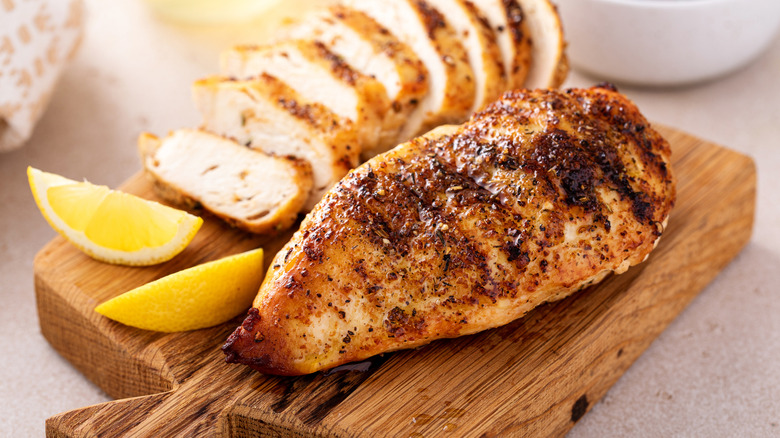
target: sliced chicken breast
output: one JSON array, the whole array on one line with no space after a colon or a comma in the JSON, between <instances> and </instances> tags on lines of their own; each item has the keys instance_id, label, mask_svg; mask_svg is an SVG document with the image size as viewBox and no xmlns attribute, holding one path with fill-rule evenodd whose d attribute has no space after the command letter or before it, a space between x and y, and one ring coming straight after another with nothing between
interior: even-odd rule
<instances>
[{"instance_id":1,"label":"sliced chicken breast","mask_svg":"<svg viewBox=\"0 0 780 438\"><path fill-rule=\"evenodd\" d=\"M523 12L517 0L473 0L472 4L478 8L495 34L500 50L503 67L508 79L508 89L524 87L531 64L531 41L527 21L527 17Z\"/></svg>"},{"instance_id":2,"label":"sliced chicken breast","mask_svg":"<svg viewBox=\"0 0 780 438\"><path fill-rule=\"evenodd\" d=\"M193 86L193 97L196 105L203 116L203 129L235 140L240 144L278 156L291 155L305 160L310 163L313 170L313 185L310 195L302 207L307 211L315 205L326 191L358 163L359 148L357 138L349 120L345 120L320 104L307 101L283 82L267 74L262 74L251 80L237 80L216 76L196 81Z\"/></svg>"},{"instance_id":3,"label":"sliced chicken breast","mask_svg":"<svg viewBox=\"0 0 780 438\"><path fill-rule=\"evenodd\" d=\"M460 37L449 24L442 13L423 0L346 0L342 2L351 8L364 12L385 28L391 31L403 42L410 46L423 62L428 70L430 87L429 92L419 108L412 114L401 132L401 138L410 138L433 127L444 123L461 122L467 118L473 106L476 89L474 74L466 51Z\"/></svg>"},{"instance_id":4,"label":"sliced chicken breast","mask_svg":"<svg viewBox=\"0 0 780 438\"><path fill-rule=\"evenodd\" d=\"M432 6L443 13L447 21L459 36L466 50L470 64L474 74L475 88L475 96L470 112L476 111L488 102L492 102L508 89L507 80L502 60L501 50L498 44L496 35L486 19L474 4L467 0L425 0Z\"/></svg>"},{"instance_id":5,"label":"sliced chicken breast","mask_svg":"<svg viewBox=\"0 0 780 438\"><path fill-rule=\"evenodd\" d=\"M250 79L262 73L266 73L282 80L308 101L320 103L341 117L352 121L357 133L360 146L370 150L376 148L380 139L384 117L390 108L390 102L384 87L379 81L354 69L339 56L329 50L324 44L314 41L293 40L262 46L239 46L222 53L222 74L241 79Z\"/></svg>"},{"instance_id":6,"label":"sliced chicken breast","mask_svg":"<svg viewBox=\"0 0 780 438\"><path fill-rule=\"evenodd\" d=\"M381 82L385 88L390 102L389 108L384 116L379 140L375 148L364 147L362 153L364 160L395 146L400 142L400 130L412 111L417 108L428 92L428 74L424 64L413 51L393 34L367 15L359 11L336 4L327 10L308 19L288 32L292 38L303 39L313 39L322 43L331 51L342 58L354 69Z\"/></svg>"},{"instance_id":7,"label":"sliced chicken breast","mask_svg":"<svg viewBox=\"0 0 780 438\"><path fill-rule=\"evenodd\" d=\"M152 178L159 193L171 202L189 207L200 206L237 227L253 233L272 233L289 228L296 219L311 190L312 182L311 166L303 160L291 157L278 157L252 150L231 140L199 130L182 129L173 132L163 139L147 133L140 135L138 144L146 174Z\"/></svg>"},{"instance_id":8,"label":"sliced chicken breast","mask_svg":"<svg viewBox=\"0 0 780 438\"><path fill-rule=\"evenodd\" d=\"M532 47L530 69L524 85L527 89L559 87L564 81L569 71L568 59L565 54L565 41L561 21L556 8L550 0L516 0L520 6L530 35Z\"/></svg>"}]
</instances>

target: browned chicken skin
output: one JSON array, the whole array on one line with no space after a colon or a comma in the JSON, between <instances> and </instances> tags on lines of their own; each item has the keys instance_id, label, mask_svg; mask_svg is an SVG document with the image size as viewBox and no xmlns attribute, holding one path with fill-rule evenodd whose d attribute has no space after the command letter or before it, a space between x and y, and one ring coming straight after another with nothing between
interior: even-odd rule
<instances>
[{"instance_id":1,"label":"browned chicken skin","mask_svg":"<svg viewBox=\"0 0 780 438\"><path fill-rule=\"evenodd\" d=\"M444 126L373 159L351 172L327 194L304 221L299 231L276 257L248 317L223 346L228 361L244 363L261 372L286 375L306 374L389 351L420 346L436 339L460 336L507 324L543 302L560 299L614 272L620 273L645 259L660 237L676 196L668 144L650 125L629 100L607 85L583 90L512 91L461 126Z\"/></svg>"}]
</instances>

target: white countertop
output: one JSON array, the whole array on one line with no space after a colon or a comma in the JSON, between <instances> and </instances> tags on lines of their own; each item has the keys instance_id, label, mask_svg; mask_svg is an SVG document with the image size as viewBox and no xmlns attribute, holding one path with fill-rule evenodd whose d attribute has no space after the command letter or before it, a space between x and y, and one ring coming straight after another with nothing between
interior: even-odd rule
<instances>
[{"instance_id":1,"label":"white countertop","mask_svg":"<svg viewBox=\"0 0 780 438\"><path fill-rule=\"evenodd\" d=\"M140 170L134 142L141 131L163 134L172 129L197 125L198 117L190 101L189 85L194 80L217 71L218 52L233 43L266 36L266 28L201 29L176 26L155 19L143 2L133 0L87 1L86 31L80 51L65 71L50 104L29 143L19 150L0 155L0 334L0 368L4 372L0 389L0 437L43 436L45 418L65 411L107 401L108 397L59 356L40 334L34 296L32 265L34 254L55 235L37 210L26 182L26 165L115 187ZM776 39L768 52L748 67L723 79L691 87L672 89L641 89L623 86L619 89L633 99L649 119L669 125L752 156L758 165L758 205L753 238L747 247L682 313L578 424L571 430L570 437L633 436L780 436L780 209L780 137L780 39ZM572 72L566 86L590 86L600 80Z\"/></svg>"}]
</instances>

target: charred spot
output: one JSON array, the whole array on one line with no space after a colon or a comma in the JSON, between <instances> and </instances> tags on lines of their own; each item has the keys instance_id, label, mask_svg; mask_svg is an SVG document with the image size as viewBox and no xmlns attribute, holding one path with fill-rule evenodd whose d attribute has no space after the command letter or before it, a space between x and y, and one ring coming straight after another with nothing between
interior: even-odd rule
<instances>
[{"instance_id":1,"label":"charred spot","mask_svg":"<svg viewBox=\"0 0 780 438\"><path fill-rule=\"evenodd\" d=\"M241 326L244 330L251 332L254 328L255 324L261 321L261 317L258 309L253 307L249 309L247 316L243 322Z\"/></svg>"},{"instance_id":2,"label":"charred spot","mask_svg":"<svg viewBox=\"0 0 780 438\"><path fill-rule=\"evenodd\" d=\"M520 5L516 0L503 0L503 3L506 10L508 25L514 41L518 43L522 41L524 37L524 34L522 30L522 26L524 19L524 14Z\"/></svg>"},{"instance_id":3,"label":"charred spot","mask_svg":"<svg viewBox=\"0 0 780 438\"><path fill-rule=\"evenodd\" d=\"M364 265L364 260L360 259L358 262L357 266L354 267L354 270L361 278L366 279L368 276L366 269Z\"/></svg>"},{"instance_id":4,"label":"charred spot","mask_svg":"<svg viewBox=\"0 0 780 438\"><path fill-rule=\"evenodd\" d=\"M396 306L388 313L384 323L387 330L394 335L401 335L405 333L404 327L409 321L409 317L401 308Z\"/></svg>"},{"instance_id":5,"label":"charred spot","mask_svg":"<svg viewBox=\"0 0 780 438\"><path fill-rule=\"evenodd\" d=\"M328 62L329 62L333 73L338 77L350 85L354 86L357 82L359 75L342 57L332 52L321 41L315 41L314 44L320 56Z\"/></svg>"},{"instance_id":6,"label":"charred spot","mask_svg":"<svg viewBox=\"0 0 780 438\"><path fill-rule=\"evenodd\" d=\"M444 254L443 257L444 264L443 269L444 272L447 272L449 269L450 265L451 255L449 254Z\"/></svg>"},{"instance_id":7,"label":"charred spot","mask_svg":"<svg viewBox=\"0 0 780 438\"><path fill-rule=\"evenodd\" d=\"M631 210L637 220L641 223L645 224L652 220L655 212L653 204L647 201L644 193L638 192L633 189L626 173L626 171L615 150L603 148L594 154L596 164L598 165L606 178L624 199L628 199L631 203ZM611 229L611 224L604 218L604 224L606 232Z\"/></svg>"},{"instance_id":8,"label":"charred spot","mask_svg":"<svg viewBox=\"0 0 780 438\"><path fill-rule=\"evenodd\" d=\"M502 248L507 254L507 260L510 262L518 262L519 267L525 267L530 260L529 255L527 251L523 251L522 244L518 244L514 242L505 242Z\"/></svg>"},{"instance_id":9,"label":"charred spot","mask_svg":"<svg viewBox=\"0 0 780 438\"><path fill-rule=\"evenodd\" d=\"M323 254L322 245L317 245L303 244L302 250L309 260L319 262L317 263L322 263L323 259Z\"/></svg>"},{"instance_id":10,"label":"charred spot","mask_svg":"<svg viewBox=\"0 0 780 438\"><path fill-rule=\"evenodd\" d=\"M647 224L653 221L655 210L653 204L648 202L644 200L645 196L641 193L634 193L635 197L632 197L632 211L634 215L639 222L643 224Z\"/></svg>"},{"instance_id":11,"label":"charred spot","mask_svg":"<svg viewBox=\"0 0 780 438\"><path fill-rule=\"evenodd\" d=\"M520 166L518 160L514 157L510 155L506 154L502 154L497 157L496 165L503 170L508 171L513 171L517 170Z\"/></svg>"},{"instance_id":12,"label":"charred spot","mask_svg":"<svg viewBox=\"0 0 780 438\"><path fill-rule=\"evenodd\" d=\"M587 211L595 211L598 205L595 199L594 188L595 190L595 174L592 168L584 163L578 161L567 163L570 167L562 169L559 174L561 178L561 185L566 194L566 202L571 205L577 205L583 207Z\"/></svg>"},{"instance_id":13,"label":"charred spot","mask_svg":"<svg viewBox=\"0 0 780 438\"><path fill-rule=\"evenodd\" d=\"M318 119L313 108L308 104L299 104L295 99L279 98L276 102L289 113L295 117L306 121L310 124L316 126Z\"/></svg>"},{"instance_id":14,"label":"charred spot","mask_svg":"<svg viewBox=\"0 0 780 438\"><path fill-rule=\"evenodd\" d=\"M426 28L428 36L433 40L437 29L446 27L446 22L443 15L436 9L431 6L426 2L421 0L416 0L414 3L419 13Z\"/></svg>"}]
</instances>

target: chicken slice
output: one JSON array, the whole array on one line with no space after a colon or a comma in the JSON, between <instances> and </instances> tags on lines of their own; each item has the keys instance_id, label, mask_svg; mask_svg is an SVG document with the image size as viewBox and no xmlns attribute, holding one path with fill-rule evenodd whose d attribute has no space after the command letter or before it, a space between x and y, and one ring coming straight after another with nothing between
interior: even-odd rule
<instances>
[{"instance_id":1,"label":"chicken slice","mask_svg":"<svg viewBox=\"0 0 780 438\"><path fill-rule=\"evenodd\" d=\"M364 147L361 155L364 160L395 146L400 142L400 130L412 111L417 108L428 92L428 75L426 67L409 46L403 43L390 32L364 13L337 4L327 10L308 19L288 32L291 37L301 39L313 39L323 43L331 51L342 58L354 69L368 76L376 78L384 86L391 104L384 117L380 137L375 148Z\"/></svg>"},{"instance_id":2,"label":"chicken slice","mask_svg":"<svg viewBox=\"0 0 780 438\"><path fill-rule=\"evenodd\" d=\"M507 88L507 77L503 67L501 51L498 44L496 35L475 5L468 0L426 0L430 5L443 13L447 21L461 39L466 50L470 64L474 74L475 90L474 102L469 112L475 112L487 103L496 100Z\"/></svg>"},{"instance_id":3,"label":"chicken slice","mask_svg":"<svg viewBox=\"0 0 780 438\"><path fill-rule=\"evenodd\" d=\"M309 195L312 184L311 167L306 161L291 157L276 157L249 149L231 140L199 130L183 129L173 132L163 139L147 133L140 135L138 144L145 170L155 183L155 187L164 198L177 204L191 207L200 206L237 227L253 233L270 233L289 228Z\"/></svg>"},{"instance_id":4,"label":"chicken slice","mask_svg":"<svg viewBox=\"0 0 780 438\"><path fill-rule=\"evenodd\" d=\"M264 373L291 375L310 373L385 352L419 346L441 338L461 336L506 324L546 301L558 300L613 273L621 273L646 259L663 232L675 198L675 182L670 168L670 147L627 98L609 88L594 88L582 90L546 90L509 92L460 127L445 126L375 157L348 174L309 214L289 243L277 254L247 317L222 346L229 362L240 362Z\"/></svg>"},{"instance_id":5,"label":"chicken slice","mask_svg":"<svg viewBox=\"0 0 780 438\"><path fill-rule=\"evenodd\" d=\"M561 21L556 8L550 0L516 0L520 7L526 22L532 45L530 69L524 85L527 89L558 87L564 82L569 70L568 60L565 54L565 41Z\"/></svg>"},{"instance_id":6,"label":"chicken slice","mask_svg":"<svg viewBox=\"0 0 780 438\"><path fill-rule=\"evenodd\" d=\"M219 135L234 139L240 144L271 154L280 156L291 155L305 160L310 163L313 170L313 187L302 209L309 211L334 184L358 163L359 147L355 132L349 120L344 120L320 104L307 101L283 82L267 74L262 74L253 79L244 81L220 77L211 77L197 81L193 85L193 96L196 106L203 116L203 128Z\"/></svg>"},{"instance_id":7,"label":"chicken slice","mask_svg":"<svg viewBox=\"0 0 780 438\"><path fill-rule=\"evenodd\" d=\"M474 0L472 4L477 7L485 18L489 26L494 32L500 51L504 70L508 80L508 89L523 88L531 65L531 40L527 23L527 18L523 12L517 0Z\"/></svg>"},{"instance_id":8,"label":"chicken slice","mask_svg":"<svg viewBox=\"0 0 780 438\"><path fill-rule=\"evenodd\" d=\"M433 127L446 123L459 123L468 118L474 102L475 88L474 73L469 63L469 59L460 37L448 23L442 13L423 0L344 0L344 4L351 8L364 12L398 37L401 41L410 46L423 62L429 73L429 91L422 103L409 118L401 132L400 138L410 138Z\"/></svg>"},{"instance_id":9,"label":"chicken slice","mask_svg":"<svg viewBox=\"0 0 780 438\"><path fill-rule=\"evenodd\" d=\"M223 52L221 60L223 74L240 79L250 79L262 73L266 73L282 80L308 101L320 103L341 117L352 121L361 146L370 150L377 147L382 129L382 121L391 106L384 86L378 81L353 69L339 56L329 50L324 44L313 41L291 40L263 46L239 46Z\"/></svg>"}]
</instances>

